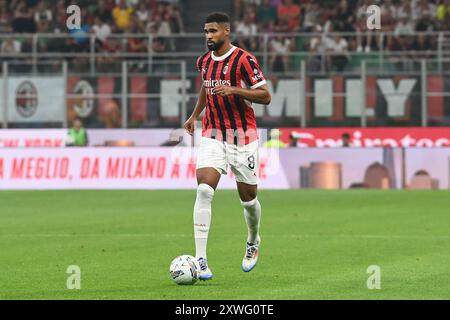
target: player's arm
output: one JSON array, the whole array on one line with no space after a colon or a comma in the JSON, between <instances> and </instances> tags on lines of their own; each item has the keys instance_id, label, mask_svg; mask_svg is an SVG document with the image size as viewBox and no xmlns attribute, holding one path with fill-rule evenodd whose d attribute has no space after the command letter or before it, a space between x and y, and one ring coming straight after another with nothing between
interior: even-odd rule
<instances>
[{"instance_id":1,"label":"player's arm","mask_svg":"<svg viewBox=\"0 0 450 320\"><path fill-rule=\"evenodd\" d=\"M195 123L200 115L204 109L206 105L206 92L202 84L199 94L199 97L196 104L191 116L189 118L185 123L183 127L185 128L190 135L192 135L195 129Z\"/></svg>"},{"instance_id":2,"label":"player's arm","mask_svg":"<svg viewBox=\"0 0 450 320\"><path fill-rule=\"evenodd\" d=\"M254 89L234 87L235 86L225 86L225 85L214 88L214 93L222 96L237 95L245 99L255 103L267 105L271 103L271 96L267 85L266 84Z\"/></svg>"}]
</instances>

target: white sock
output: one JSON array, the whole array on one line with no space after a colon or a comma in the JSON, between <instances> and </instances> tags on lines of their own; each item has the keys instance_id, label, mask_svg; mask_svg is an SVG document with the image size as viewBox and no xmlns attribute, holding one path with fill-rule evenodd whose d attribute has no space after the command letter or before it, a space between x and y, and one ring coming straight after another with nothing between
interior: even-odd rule
<instances>
[{"instance_id":1,"label":"white sock","mask_svg":"<svg viewBox=\"0 0 450 320\"><path fill-rule=\"evenodd\" d=\"M206 259L206 253L208 234L211 222L211 205L214 194L214 189L210 186L203 183L198 186L197 190L197 194L196 201L194 207L193 222L194 220L194 232L196 251L196 258L202 257Z\"/></svg>"},{"instance_id":2,"label":"white sock","mask_svg":"<svg viewBox=\"0 0 450 320\"><path fill-rule=\"evenodd\" d=\"M259 232L260 223L261 215L261 206L257 198L247 202L241 201L241 203L244 207L244 216L247 224L248 230L248 235L247 242L254 244L256 242Z\"/></svg>"}]
</instances>

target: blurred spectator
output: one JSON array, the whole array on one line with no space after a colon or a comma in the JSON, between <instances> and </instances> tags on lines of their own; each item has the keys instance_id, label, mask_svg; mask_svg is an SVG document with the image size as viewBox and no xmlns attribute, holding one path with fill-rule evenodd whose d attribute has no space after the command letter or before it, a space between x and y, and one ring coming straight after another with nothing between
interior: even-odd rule
<instances>
[{"instance_id":1,"label":"blurred spectator","mask_svg":"<svg viewBox=\"0 0 450 320\"><path fill-rule=\"evenodd\" d=\"M49 48L48 49L48 44L50 39L47 37L41 36L37 38L37 48L38 52L47 52ZM50 22L47 20L42 19L37 22L37 32L40 33L45 34L50 33Z\"/></svg>"},{"instance_id":2,"label":"blurred spectator","mask_svg":"<svg viewBox=\"0 0 450 320\"><path fill-rule=\"evenodd\" d=\"M288 37L280 35L275 35L270 41L270 69L273 73L273 71L280 71L287 72L289 67L289 54L292 50L293 45L293 41ZM276 63L281 60L282 66L282 70L275 68Z\"/></svg>"},{"instance_id":3,"label":"blurred spectator","mask_svg":"<svg viewBox=\"0 0 450 320\"><path fill-rule=\"evenodd\" d=\"M333 20L334 30L336 32L353 32L354 30L355 17L349 5L348 0L341 0L334 16L334 22Z\"/></svg>"},{"instance_id":4,"label":"blurred spectator","mask_svg":"<svg viewBox=\"0 0 450 320\"><path fill-rule=\"evenodd\" d=\"M289 147L297 147L298 141L298 139L294 133L295 132L291 132L289 136L290 141L289 143Z\"/></svg>"},{"instance_id":5,"label":"blurred spectator","mask_svg":"<svg viewBox=\"0 0 450 320\"><path fill-rule=\"evenodd\" d=\"M92 28L92 33L95 37L95 43L97 51L98 51L102 48L103 44L110 35L111 33L111 29L109 25L109 24L102 20L101 16L96 16L95 18L95 22Z\"/></svg>"},{"instance_id":6,"label":"blurred spectator","mask_svg":"<svg viewBox=\"0 0 450 320\"><path fill-rule=\"evenodd\" d=\"M95 17L99 17L101 20L102 21L107 24L112 24L113 22L112 14L111 13L111 9L109 9L106 5L105 0L98 0L98 4L97 8L94 13L94 14Z\"/></svg>"},{"instance_id":7,"label":"blurred spectator","mask_svg":"<svg viewBox=\"0 0 450 320\"><path fill-rule=\"evenodd\" d=\"M381 33L379 33L379 37L377 40L377 45L383 47L392 48L392 33L395 29L396 25L396 21L398 20L397 12L397 7L393 4L392 0L384 0L381 9L381 23L382 31L386 33L386 44L381 44Z\"/></svg>"},{"instance_id":8,"label":"blurred spectator","mask_svg":"<svg viewBox=\"0 0 450 320\"><path fill-rule=\"evenodd\" d=\"M68 136L66 140L66 146L77 147L83 147L88 145L88 138L87 131L83 126L82 122L80 118L76 118L73 122L73 124L71 128L70 128L68 132Z\"/></svg>"},{"instance_id":9,"label":"blurred spectator","mask_svg":"<svg viewBox=\"0 0 450 320\"><path fill-rule=\"evenodd\" d=\"M349 61L348 52L348 43L345 38L344 38L338 33L333 33L333 38L327 38L325 42L325 46L327 53L327 62L329 70L331 71L335 70L339 72L343 71Z\"/></svg>"},{"instance_id":10,"label":"blurred spectator","mask_svg":"<svg viewBox=\"0 0 450 320\"><path fill-rule=\"evenodd\" d=\"M260 6L262 1L260 0L236 0L234 1L235 15L235 19L239 21L243 19L245 15L246 8L248 8L252 6Z\"/></svg>"},{"instance_id":11,"label":"blurred spectator","mask_svg":"<svg viewBox=\"0 0 450 320\"><path fill-rule=\"evenodd\" d=\"M119 105L116 99L113 99L109 100L103 105L102 110L100 113L100 119L105 123L105 127L108 128L117 128L121 127L121 114Z\"/></svg>"},{"instance_id":12,"label":"blurred spectator","mask_svg":"<svg viewBox=\"0 0 450 320\"><path fill-rule=\"evenodd\" d=\"M118 32L123 32L128 26L129 25L134 11L132 7L128 6L126 0L120 0L119 5L115 7L112 13L113 18L114 20L115 26Z\"/></svg>"},{"instance_id":13,"label":"blurred spectator","mask_svg":"<svg viewBox=\"0 0 450 320\"><path fill-rule=\"evenodd\" d=\"M139 3L138 9L136 12L137 21L142 28L145 29L145 27L149 21L151 17L151 12L147 6L147 5L144 0Z\"/></svg>"},{"instance_id":14,"label":"blurred spectator","mask_svg":"<svg viewBox=\"0 0 450 320\"><path fill-rule=\"evenodd\" d=\"M439 28L442 30L450 30L450 0L444 0L437 6L436 18L439 24Z\"/></svg>"},{"instance_id":15,"label":"blurred spectator","mask_svg":"<svg viewBox=\"0 0 450 320\"><path fill-rule=\"evenodd\" d=\"M417 20L416 21L416 29L417 35L416 50L429 50L433 49L433 42L430 36L427 35L428 32L437 31L438 29L434 14L436 13L431 5L425 0L420 0L416 7L416 10L421 13L416 13Z\"/></svg>"},{"instance_id":16,"label":"blurred spectator","mask_svg":"<svg viewBox=\"0 0 450 320\"><path fill-rule=\"evenodd\" d=\"M28 7L25 1L20 1L17 5L14 12L13 27L13 32L18 33L32 33L36 32L36 25L34 20L33 11L30 7Z\"/></svg>"},{"instance_id":17,"label":"blurred spectator","mask_svg":"<svg viewBox=\"0 0 450 320\"><path fill-rule=\"evenodd\" d=\"M257 40L256 36L258 31L255 23L251 19L251 15L245 15L242 21L238 22L236 27L237 41L237 45L245 50L252 51L257 51Z\"/></svg>"},{"instance_id":18,"label":"blurred spectator","mask_svg":"<svg viewBox=\"0 0 450 320\"><path fill-rule=\"evenodd\" d=\"M366 24L367 20L367 8L372 4L370 0L360 0L357 10L357 15L356 13L357 19L356 27L357 35L357 51L362 53L364 45L364 52L371 52L372 38L373 31L368 29ZM363 36L366 39L363 42ZM365 36L361 35L365 32Z\"/></svg>"},{"instance_id":19,"label":"blurred spectator","mask_svg":"<svg viewBox=\"0 0 450 320\"><path fill-rule=\"evenodd\" d=\"M324 35L322 32L322 26L316 23L314 31L314 37L310 40L309 47L309 52L310 54L308 60L308 70L311 72L319 72L322 68L322 59L325 52Z\"/></svg>"},{"instance_id":20,"label":"blurred spectator","mask_svg":"<svg viewBox=\"0 0 450 320\"><path fill-rule=\"evenodd\" d=\"M16 54L17 54L21 52L21 43L17 40L12 37L13 36L8 36L1 44L0 50L2 53L11 55L13 58L15 53Z\"/></svg>"},{"instance_id":21,"label":"blurred spectator","mask_svg":"<svg viewBox=\"0 0 450 320\"><path fill-rule=\"evenodd\" d=\"M414 43L413 33L414 35L415 26L413 22L411 17L412 11L410 0L401 0L397 7L397 22L394 29L395 42L391 45L390 50L412 50ZM401 61L403 65L405 61Z\"/></svg>"},{"instance_id":22,"label":"blurred spectator","mask_svg":"<svg viewBox=\"0 0 450 320\"><path fill-rule=\"evenodd\" d=\"M162 16L155 16L153 21L149 22L147 26L146 31L154 36L153 41L151 45L151 50L158 52L162 52L172 48L170 48L171 45L167 37L171 35L170 24L166 21L162 20Z\"/></svg>"},{"instance_id":23,"label":"blurred spectator","mask_svg":"<svg viewBox=\"0 0 450 320\"><path fill-rule=\"evenodd\" d=\"M412 13L411 0L401 0L400 1L397 8L397 18L401 19L402 18L406 18L409 20L410 20L413 18L411 17Z\"/></svg>"},{"instance_id":24,"label":"blurred spectator","mask_svg":"<svg viewBox=\"0 0 450 320\"><path fill-rule=\"evenodd\" d=\"M299 5L293 3L293 0L283 0L283 4L278 7L277 15L278 21L278 31L285 32L295 32L299 31L301 23L300 24L301 9Z\"/></svg>"},{"instance_id":25,"label":"blurred spectator","mask_svg":"<svg viewBox=\"0 0 450 320\"><path fill-rule=\"evenodd\" d=\"M181 13L178 6L171 4L170 4L166 7L165 20L169 22L170 28L172 33L184 33L184 29L182 17Z\"/></svg>"},{"instance_id":26,"label":"blurred spectator","mask_svg":"<svg viewBox=\"0 0 450 320\"><path fill-rule=\"evenodd\" d=\"M315 25L321 22L319 20L321 16L321 10L318 3L317 2L313 2L306 5L305 8L303 22L303 31L306 32L312 32L314 29Z\"/></svg>"},{"instance_id":27,"label":"blurred spectator","mask_svg":"<svg viewBox=\"0 0 450 320\"><path fill-rule=\"evenodd\" d=\"M341 136L342 147L350 147L352 146L350 134L345 132Z\"/></svg>"},{"instance_id":28,"label":"blurred spectator","mask_svg":"<svg viewBox=\"0 0 450 320\"><path fill-rule=\"evenodd\" d=\"M53 14L51 10L49 9L46 1L40 1L37 6L34 15L34 19L36 23L37 24L38 24L42 21L46 22L51 23L53 19Z\"/></svg>"},{"instance_id":29,"label":"blurred spectator","mask_svg":"<svg viewBox=\"0 0 450 320\"><path fill-rule=\"evenodd\" d=\"M277 18L277 11L275 7L271 5L271 1L269 0L263 0L263 1L262 5L258 7L256 14L256 23L262 28L266 31L272 31L273 29L274 24Z\"/></svg>"},{"instance_id":30,"label":"blurred spectator","mask_svg":"<svg viewBox=\"0 0 450 320\"><path fill-rule=\"evenodd\" d=\"M281 134L279 129L271 129L270 134L270 140L267 140L263 145L264 148L286 148L288 145L283 142L279 139Z\"/></svg>"},{"instance_id":31,"label":"blurred spectator","mask_svg":"<svg viewBox=\"0 0 450 320\"><path fill-rule=\"evenodd\" d=\"M143 33L139 28L141 27L136 16L131 21L126 31L129 35L127 39L127 52L131 54L143 54L147 52L148 45L147 42L147 36L136 36L130 34L139 34ZM145 65L142 61L138 63L130 63L130 67L131 71L144 70ZM146 59L146 57L141 55L135 55L131 57L130 56L130 60L137 61Z\"/></svg>"},{"instance_id":32,"label":"blurred spectator","mask_svg":"<svg viewBox=\"0 0 450 320\"><path fill-rule=\"evenodd\" d=\"M119 63L118 55L121 50L120 42L116 39L111 37L107 37L103 43L102 50L102 54L98 55L96 59L99 71L104 72L110 71L111 72L115 71L119 71L121 67Z\"/></svg>"},{"instance_id":33,"label":"blurred spectator","mask_svg":"<svg viewBox=\"0 0 450 320\"><path fill-rule=\"evenodd\" d=\"M65 2L65 0L58 0L57 4L56 5L56 11L54 15L55 18L53 22L54 24L54 31L57 33L64 33L68 31L66 23L67 15L66 11L67 9Z\"/></svg>"},{"instance_id":34,"label":"blurred spectator","mask_svg":"<svg viewBox=\"0 0 450 320\"><path fill-rule=\"evenodd\" d=\"M10 33L12 30L11 24L12 20L12 15L8 7L6 0L0 0L0 33Z\"/></svg>"},{"instance_id":35,"label":"blurred spectator","mask_svg":"<svg viewBox=\"0 0 450 320\"><path fill-rule=\"evenodd\" d=\"M398 19L398 21L394 30L394 34L396 37L409 36L413 35L414 33L414 27L412 21L407 17L403 16Z\"/></svg>"},{"instance_id":36,"label":"blurred spectator","mask_svg":"<svg viewBox=\"0 0 450 320\"><path fill-rule=\"evenodd\" d=\"M412 16L413 22L418 23L422 18L427 17L433 18L436 17L436 6L432 3L427 0L416 0L415 2L415 6L413 6L412 11Z\"/></svg>"}]
</instances>

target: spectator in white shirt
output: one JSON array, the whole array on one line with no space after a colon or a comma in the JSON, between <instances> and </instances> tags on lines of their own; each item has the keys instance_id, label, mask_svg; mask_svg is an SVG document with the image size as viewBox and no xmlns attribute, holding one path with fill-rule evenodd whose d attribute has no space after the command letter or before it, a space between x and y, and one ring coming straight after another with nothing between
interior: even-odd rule
<instances>
[{"instance_id":1,"label":"spectator in white shirt","mask_svg":"<svg viewBox=\"0 0 450 320\"><path fill-rule=\"evenodd\" d=\"M339 34L335 32L333 38L327 38L325 42L325 46L327 53L327 60L329 68L331 71L335 69L339 72L343 71L349 60L348 55L348 42Z\"/></svg>"},{"instance_id":2,"label":"spectator in white shirt","mask_svg":"<svg viewBox=\"0 0 450 320\"><path fill-rule=\"evenodd\" d=\"M322 59L325 52L325 36L322 32L323 30L321 24L316 24L314 27L314 37L310 40L309 47L309 51L310 53L308 59L308 70L311 72L316 72L322 70Z\"/></svg>"},{"instance_id":3,"label":"spectator in white shirt","mask_svg":"<svg viewBox=\"0 0 450 320\"><path fill-rule=\"evenodd\" d=\"M257 26L251 19L251 15L246 14L243 20L239 22L236 27L237 41L237 45L243 49L249 51L253 51L257 50L257 41L256 36L258 31Z\"/></svg>"},{"instance_id":4,"label":"spectator in white shirt","mask_svg":"<svg viewBox=\"0 0 450 320\"><path fill-rule=\"evenodd\" d=\"M14 37L8 37L1 43L0 52L4 54L8 54L12 57L5 57L2 59L6 61L9 60L13 60L15 55L21 52L21 43L13 38Z\"/></svg>"},{"instance_id":5,"label":"spectator in white shirt","mask_svg":"<svg viewBox=\"0 0 450 320\"><path fill-rule=\"evenodd\" d=\"M283 72L287 72L289 63L289 54L292 50L293 41L287 37L283 36L277 36L272 38L270 42L270 70L275 72L274 65L278 58L282 60L281 61L283 66Z\"/></svg>"},{"instance_id":6,"label":"spectator in white shirt","mask_svg":"<svg viewBox=\"0 0 450 320\"><path fill-rule=\"evenodd\" d=\"M103 22L99 16L96 16L94 25L92 28L92 33L94 34L95 38L96 47L99 49L102 48L103 44L109 36L111 33L111 29L108 23Z\"/></svg>"}]
</instances>

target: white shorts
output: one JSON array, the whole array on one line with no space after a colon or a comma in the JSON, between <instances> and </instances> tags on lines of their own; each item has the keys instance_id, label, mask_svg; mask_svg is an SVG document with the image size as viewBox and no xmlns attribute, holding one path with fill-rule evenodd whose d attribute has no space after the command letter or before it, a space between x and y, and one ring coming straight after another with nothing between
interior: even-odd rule
<instances>
[{"instance_id":1,"label":"white shorts","mask_svg":"<svg viewBox=\"0 0 450 320\"><path fill-rule=\"evenodd\" d=\"M258 140L252 142L246 145L239 145L230 144L210 138L205 137L201 137L200 146L197 159L196 169L210 167L217 169L222 174L226 175L228 171L227 165L230 165L232 171L235 176L237 182L240 182L252 185L256 185L258 182L259 158L258 148L259 144Z\"/></svg>"}]
</instances>

